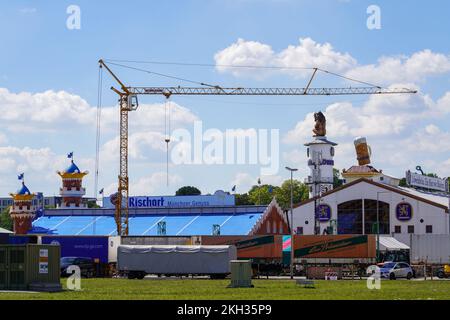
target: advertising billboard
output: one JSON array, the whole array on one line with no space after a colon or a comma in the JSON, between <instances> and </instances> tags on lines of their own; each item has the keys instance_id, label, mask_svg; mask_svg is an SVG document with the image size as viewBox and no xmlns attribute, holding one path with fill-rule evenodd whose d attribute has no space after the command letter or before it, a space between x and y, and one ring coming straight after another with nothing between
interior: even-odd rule
<instances>
[{"instance_id":1,"label":"advertising billboard","mask_svg":"<svg viewBox=\"0 0 450 320\"><path fill-rule=\"evenodd\" d=\"M213 195L185 196L129 196L129 208L161 208L194 207L223 206L235 206L235 196L224 192L217 192ZM111 196L103 198L103 208L115 208Z\"/></svg>"},{"instance_id":2,"label":"advertising billboard","mask_svg":"<svg viewBox=\"0 0 450 320\"><path fill-rule=\"evenodd\" d=\"M96 236L42 236L42 244L49 244L60 245L61 249L61 257L74 257L91 258L101 263L108 263L108 237Z\"/></svg>"},{"instance_id":3,"label":"advertising billboard","mask_svg":"<svg viewBox=\"0 0 450 320\"><path fill-rule=\"evenodd\" d=\"M319 235L307 235L303 236L294 236L294 247L295 257L303 259L310 258L362 258L374 258L376 255L376 249L375 236L371 235L327 235L323 236Z\"/></svg>"},{"instance_id":4,"label":"advertising billboard","mask_svg":"<svg viewBox=\"0 0 450 320\"><path fill-rule=\"evenodd\" d=\"M448 181L445 179L437 178L411 172L407 170L406 175L407 184L411 186L416 187L439 191L448 192Z\"/></svg>"}]
</instances>

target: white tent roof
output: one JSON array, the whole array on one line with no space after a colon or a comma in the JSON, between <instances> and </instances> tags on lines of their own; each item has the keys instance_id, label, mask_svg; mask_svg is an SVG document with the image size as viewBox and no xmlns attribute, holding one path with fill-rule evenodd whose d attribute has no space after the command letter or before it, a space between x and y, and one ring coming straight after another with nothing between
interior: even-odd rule
<instances>
[{"instance_id":1,"label":"white tent roof","mask_svg":"<svg viewBox=\"0 0 450 320\"><path fill-rule=\"evenodd\" d=\"M0 234L6 234L4 233L8 234L12 234L14 233L10 231L2 228L0 228Z\"/></svg>"},{"instance_id":2,"label":"white tent roof","mask_svg":"<svg viewBox=\"0 0 450 320\"><path fill-rule=\"evenodd\" d=\"M392 250L408 250L411 248L410 247L403 243L392 237L380 236L380 249L381 251Z\"/></svg>"},{"instance_id":3,"label":"white tent roof","mask_svg":"<svg viewBox=\"0 0 450 320\"><path fill-rule=\"evenodd\" d=\"M449 200L448 196L443 193L437 193L427 192L411 188L403 187L397 187L400 189L413 195L429 200L434 202L448 207L449 205Z\"/></svg>"}]
</instances>

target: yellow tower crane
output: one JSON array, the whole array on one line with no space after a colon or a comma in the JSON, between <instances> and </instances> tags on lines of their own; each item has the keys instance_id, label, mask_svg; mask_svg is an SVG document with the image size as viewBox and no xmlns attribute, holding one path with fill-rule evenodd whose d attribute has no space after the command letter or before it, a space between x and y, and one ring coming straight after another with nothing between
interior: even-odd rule
<instances>
[{"instance_id":1,"label":"yellow tower crane","mask_svg":"<svg viewBox=\"0 0 450 320\"><path fill-rule=\"evenodd\" d=\"M174 95L194 95L203 96L208 95L231 96L321 96L344 95L373 95L396 94L415 94L417 91L404 88L383 88L359 81L350 79L370 86L360 87L336 88L315 88L311 87L312 82L317 72L320 71L345 78L337 74L317 68L308 68L314 71L306 87L300 88L227 88L200 83L201 87L182 87L178 86L170 87L127 87L122 82L113 72L108 66L102 58L99 62L100 68L104 67L120 86L121 89L111 88L119 97L120 125L120 161L118 181L118 189L117 198L114 202L115 206L115 219L117 227L117 234L125 236L129 234L129 205L128 201L129 193L128 160L128 112L138 109L138 95L161 95L168 98ZM156 74L158 73L147 71L149 73ZM137 68L130 68L138 70ZM175 77L171 78L180 79Z\"/></svg>"}]
</instances>

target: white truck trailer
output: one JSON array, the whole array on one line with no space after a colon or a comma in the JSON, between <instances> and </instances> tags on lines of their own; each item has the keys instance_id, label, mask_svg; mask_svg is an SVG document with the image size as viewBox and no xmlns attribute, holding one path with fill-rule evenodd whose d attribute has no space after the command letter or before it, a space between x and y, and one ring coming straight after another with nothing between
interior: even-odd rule
<instances>
[{"instance_id":1,"label":"white truck trailer","mask_svg":"<svg viewBox=\"0 0 450 320\"><path fill-rule=\"evenodd\" d=\"M433 235L411 235L411 246L410 259L412 264L420 264L425 263L431 265L441 265L450 264L450 235Z\"/></svg>"},{"instance_id":2,"label":"white truck trailer","mask_svg":"<svg viewBox=\"0 0 450 320\"><path fill-rule=\"evenodd\" d=\"M120 245L117 249L118 270L120 274L126 275L131 279L142 279L149 274L170 276L179 275L208 275L212 278L223 278L230 273L230 260L237 260L237 251L235 246L226 245L214 246L171 245Z\"/></svg>"}]
</instances>

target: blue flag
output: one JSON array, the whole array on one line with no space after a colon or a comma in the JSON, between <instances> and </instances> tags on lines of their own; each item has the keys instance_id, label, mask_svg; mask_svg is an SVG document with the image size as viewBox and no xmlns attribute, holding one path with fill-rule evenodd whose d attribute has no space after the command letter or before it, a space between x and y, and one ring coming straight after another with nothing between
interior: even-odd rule
<instances>
[{"instance_id":1,"label":"blue flag","mask_svg":"<svg viewBox=\"0 0 450 320\"><path fill-rule=\"evenodd\" d=\"M104 193L104 189L103 188L99 191L99 195L100 193L101 195Z\"/></svg>"},{"instance_id":2,"label":"blue flag","mask_svg":"<svg viewBox=\"0 0 450 320\"><path fill-rule=\"evenodd\" d=\"M268 191L270 193L274 192L273 191L273 186L269 186Z\"/></svg>"},{"instance_id":3,"label":"blue flag","mask_svg":"<svg viewBox=\"0 0 450 320\"><path fill-rule=\"evenodd\" d=\"M22 173L18 175L18 180L23 180L24 178L24 173Z\"/></svg>"},{"instance_id":4,"label":"blue flag","mask_svg":"<svg viewBox=\"0 0 450 320\"><path fill-rule=\"evenodd\" d=\"M233 192L237 191L236 190L236 185L234 185L232 189Z\"/></svg>"},{"instance_id":5,"label":"blue flag","mask_svg":"<svg viewBox=\"0 0 450 320\"><path fill-rule=\"evenodd\" d=\"M70 159L74 158L73 157L73 152L71 152L66 156Z\"/></svg>"}]
</instances>

